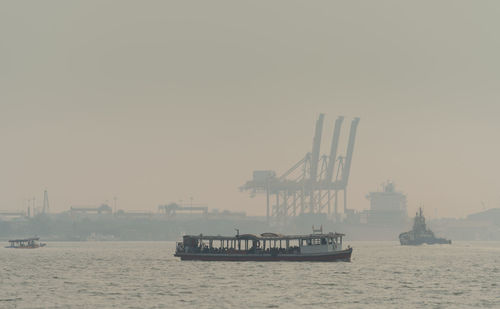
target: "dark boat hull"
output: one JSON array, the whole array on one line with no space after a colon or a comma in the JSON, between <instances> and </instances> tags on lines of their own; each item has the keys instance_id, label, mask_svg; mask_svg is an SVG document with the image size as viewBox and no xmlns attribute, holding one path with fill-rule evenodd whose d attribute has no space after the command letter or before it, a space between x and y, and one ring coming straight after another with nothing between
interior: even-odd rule
<instances>
[{"instance_id":1,"label":"dark boat hull","mask_svg":"<svg viewBox=\"0 0 500 309\"><path fill-rule=\"evenodd\" d=\"M400 239L401 246L402 245L407 245L416 246L424 244L430 244L428 245L437 244L451 244L451 240L449 240L442 238L435 238L433 239L422 239L410 240L406 240Z\"/></svg>"},{"instance_id":2,"label":"dark boat hull","mask_svg":"<svg viewBox=\"0 0 500 309\"><path fill-rule=\"evenodd\" d=\"M216 254L194 253L177 253L174 255L182 260L217 261L260 261L264 262L277 261L308 261L327 262L342 261L349 262L351 258L352 248L350 248L345 250L333 252L329 252L324 254L305 255L295 254L272 255L266 254Z\"/></svg>"},{"instance_id":3,"label":"dark boat hull","mask_svg":"<svg viewBox=\"0 0 500 309\"><path fill-rule=\"evenodd\" d=\"M417 236L414 235L410 232L400 233L399 237L401 245L408 245L415 246L425 244L430 244L428 245L437 244L451 244L451 240L445 239L446 238L441 238L433 237L433 235L429 236L421 236L417 235Z\"/></svg>"},{"instance_id":4,"label":"dark boat hull","mask_svg":"<svg viewBox=\"0 0 500 309\"><path fill-rule=\"evenodd\" d=\"M28 246L7 246L4 248L19 249L34 249L38 248L43 247L46 245L44 244L40 244L42 245Z\"/></svg>"}]
</instances>

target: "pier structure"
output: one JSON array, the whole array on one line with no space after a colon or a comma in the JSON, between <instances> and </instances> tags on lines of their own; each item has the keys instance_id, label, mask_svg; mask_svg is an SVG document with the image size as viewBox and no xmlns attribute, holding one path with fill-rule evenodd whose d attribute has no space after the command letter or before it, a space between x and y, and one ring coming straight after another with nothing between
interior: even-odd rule
<instances>
[{"instance_id":1,"label":"pier structure","mask_svg":"<svg viewBox=\"0 0 500 309\"><path fill-rule=\"evenodd\" d=\"M109 205L105 204L101 204L99 207L95 207L75 206L71 206L70 208L70 212L72 215L77 214L86 214L90 213L95 214L110 214L112 213L112 209Z\"/></svg>"},{"instance_id":2,"label":"pier structure","mask_svg":"<svg viewBox=\"0 0 500 309\"><path fill-rule=\"evenodd\" d=\"M169 203L171 204L164 205L160 205L158 206L158 210L162 213L170 217L175 217L178 212L180 213L184 212L191 213L199 213L206 217L208 214L208 207L204 205L196 205L192 203L189 205L185 205L174 203Z\"/></svg>"}]
</instances>

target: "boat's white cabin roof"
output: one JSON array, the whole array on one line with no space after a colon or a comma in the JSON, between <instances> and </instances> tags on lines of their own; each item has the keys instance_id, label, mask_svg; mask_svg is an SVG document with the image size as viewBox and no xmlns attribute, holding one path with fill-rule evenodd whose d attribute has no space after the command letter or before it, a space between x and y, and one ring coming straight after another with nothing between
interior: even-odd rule
<instances>
[{"instance_id":1,"label":"boat's white cabin roof","mask_svg":"<svg viewBox=\"0 0 500 309\"><path fill-rule=\"evenodd\" d=\"M221 235L214 236L202 235L204 234L196 235L185 235L184 238L188 238L202 240L286 240L309 239L332 238L337 238L345 236L345 234L339 233L319 233L303 235L285 235L273 233L264 233L259 235L251 234L244 234L232 236L219 236Z\"/></svg>"},{"instance_id":2,"label":"boat's white cabin roof","mask_svg":"<svg viewBox=\"0 0 500 309\"><path fill-rule=\"evenodd\" d=\"M40 239L38 238L29 238L25 239L20 239L10 240L7 242L14 243L20 243L33 241L37 241Z\"/></svg>"}]
</instances>

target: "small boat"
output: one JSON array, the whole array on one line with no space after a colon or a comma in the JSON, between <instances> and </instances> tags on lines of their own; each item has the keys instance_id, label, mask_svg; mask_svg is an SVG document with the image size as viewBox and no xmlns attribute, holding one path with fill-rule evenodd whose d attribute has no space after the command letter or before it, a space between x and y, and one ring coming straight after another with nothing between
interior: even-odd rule
<instances>
[{"instance_id":1,"label":"small boat","mask_svg":"<svg viewBox=\"0 0 500 309\"><path fill-rule=\"evenodd\" d=\"M436 237L432 231L426 227L425 219L422 212L421 207L414 218L414 223L412 231L405 232L400 234L399 237L401 245L411 245L432 244L451 244L451 240Z\"/></svg>"},{"instance_id":2,"label":"small boat","mask_svg":"<svg viewBox=\"0 0 500 309\"><path fill-rule=\"evenodd\" d=\"M346 235L339 233L323 233L322 229L307 235L284 235L273 233L263 233L259 235L251 234L244 234L240 235L238 230L236 236L219 236L189 235L183 236L183 242L177 242L175 256L183 260L222 261L321 261L325 262L336 261L344 261L349 262L351 258L352 248L350 247L343 249L342 238Z\"/></svg>"},{"instance_id":3,"label":"small boat","mask_svg":"<svg viewBox=\"0 0 500 309\"><path fill-rule=\"evenodd\" d=\"M34 238L21 239L9 240L9 246L5 247L5 248L26 249L33 249L41 247L43 247L47 244L39 242L39 237L32 237Z\"/></svg>"}]
</instances>

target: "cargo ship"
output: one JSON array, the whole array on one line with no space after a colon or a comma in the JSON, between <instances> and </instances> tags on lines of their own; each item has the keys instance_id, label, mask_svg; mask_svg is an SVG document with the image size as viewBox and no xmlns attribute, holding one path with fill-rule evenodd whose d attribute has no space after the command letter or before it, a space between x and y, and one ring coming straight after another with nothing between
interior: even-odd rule
<instances>
[{"instance_id":1,"label":"cargo ship","mask_svg":"<svg viewBox=\"0 0 500 309\"><path fill-rule=\"evenodd\" d=\"M437 238L431 230L427 228L423 214L421 207L414 218L414 223L412 231L405 232L400 234L399 237L401 245L411 245L432 244L451 244L451 240L448 240L444 238Z\"/></svg>"},{"instance_id":2,"label":"cargo ship","mask_svg":"<svg viewBox=\"0 0 500 309\"><path fill-rule=\"evenodd\" d=\"M240 235L237 229L237 235L233 236L218 236L192 235L183 236L183 241L176 244L176 251L174 255L182 260L221 261L321 261L325 262L338 261L344 261L348 262L351 260L352 248L349 246L344 250L342 240L345 235L340 233L323 233L322 231L307 235L284 235L273 233L263 233L259 235L253 234L244 234Z\"/></svg>"}]
</instances>

